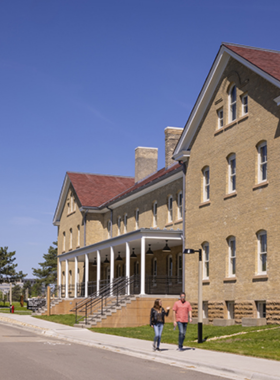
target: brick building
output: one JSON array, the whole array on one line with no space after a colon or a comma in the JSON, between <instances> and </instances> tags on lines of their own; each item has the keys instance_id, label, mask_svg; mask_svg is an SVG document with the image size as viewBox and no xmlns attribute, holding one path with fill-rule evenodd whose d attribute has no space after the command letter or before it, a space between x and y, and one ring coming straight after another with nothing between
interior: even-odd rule
<instances>
[{"instance_id":1,"label":"brick building","mask_svg":"<svg viewBox=\"0 0 280 380\"><path fill-rule=\"evenodd\" d=\"M186 168L185 187L185 247L203 250L203 301L204 317L208 317L210 322L216 319L230 320L234 323L240 323L243 318L266 318L269 323L280 323L280 298L279 294L280 282L278 271L280 264L280 256L278 251L280 244L279 226L280 202L279 192L280 176L279 164L280 160L280 52L266 50L231 44L222 44L199 95L174 152L174 158L185 163ZM188 299L195 305L197 301L198 268L196 255L186 255L185 273L186 281L185 287Z\"/></svg>"}]
</instances>

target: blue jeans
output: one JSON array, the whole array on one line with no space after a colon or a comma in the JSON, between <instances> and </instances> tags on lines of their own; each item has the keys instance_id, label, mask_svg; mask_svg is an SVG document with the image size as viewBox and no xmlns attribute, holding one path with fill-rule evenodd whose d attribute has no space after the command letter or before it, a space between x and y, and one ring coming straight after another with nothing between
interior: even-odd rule
<instances>
[{"instance_id":1,"label":"blue jeans","mask_svg":"<svg viewBox=\"0 0 280 380\"><path fill-rule=\"evenodd\" d=\"M178 344L179 348L182 348L183 347L183 343L185 338L187 328L187 324L189 323L185 322L187 323L180 322L178 321L177 323L179 331L179 335Z\"/></svg>"},{"instance_id":2,"label":"blue jeans","mask_svg":"<svg viewBox=\"0 0 280 380\"><path fill-rule=\"evenodd\" d=\"M155 335L154 338L154 346L157 346L158 349L160 344L162 332L163 330L163 325L164 327L163 323L158 323L153 326L154 328Z\"/></svg>"}]
</instances>

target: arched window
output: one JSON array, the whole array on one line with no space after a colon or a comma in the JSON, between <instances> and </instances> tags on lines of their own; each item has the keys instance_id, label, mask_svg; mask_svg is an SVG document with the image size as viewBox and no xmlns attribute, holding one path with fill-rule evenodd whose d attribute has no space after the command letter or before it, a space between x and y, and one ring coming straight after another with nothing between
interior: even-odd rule
<instances>
[{"instance_id":1,"label":"arched window","mask_svg":"<svg viewBox=\"0 0 280 380\"><path fill-rule=\"evenodd\" d=\"M117 267L117 277L121 277L121 266L120 263Z\"/></svg>"},{"instance_id":2,"label":"arched window","mask_svg":"<svg viewBox=\"0 0 280 380\"><path fill-rule=\"evenodd\" d=\"M234 277L236 274L236 240L234 236L232 236L228 238L228 260L229 258L228 265L228 277Z\"/></svg>"},{"instance_id":3,"label":"arched window","mask_svg":"<svg viewBox=\"0 0 280 380\"><path fill-rule=\"evenodd\" d=\"M157 225L157 204L156 200L153 204L153 226L156 227Z\"/></svg>"},{"instance_id":4,"label":"arched window","mask_svg":"<svg viewBox=\"0 0 280 380\"><path fill-rule=\"evenodd\" d=\"M62 285L65 285L65 273L63 270L62 275Z\"/></svg>"},{"instance_id":5,"label":"arched window","mask_svg":"<svg viewBox=\"0 0 280 380\"><path fill-rule=\"evenodd\" d=\"M108 238L111 238L111 220L108 220L107 224Z\"/></svg>"},{"instance_id":6,"label":"arched window","mask_svg":"<svg viewBox=\"0 0 280 380\"><path fill-rule=\"evenodd\" d=\"M127 233L127 214L124 214L124 233Z\"/></svg>"},{"instance_id":7,"label":"arched window","mask_svg":"<svg viewBox=\"0 0 280 380\"><path fill-rule=\"evenodd\" d=\"M69 282L71 286L72 284L72 270L69 270Z\"/></svg>"},{"instance_id":8,"label":"arched window","mask_svg":"<svg viewBox=\"0 0 280 380\"><path fill-rule=\"evenodd\" d=\"M72 233L72 229L71 227L69 231L70 233L70 238L69 245L69 249L72 249L72 245L73 239L72 240L73 234Z\"/></svg>"},{"instance_id":9,"label":"arched window","mask_svg":"<svg viewBox=\"0 0 280 380\"><path fill-rule=\"evenodd\" d=\"M80 225L78 225L77 228L77 247L81 246L80 245Z\"/></svg>"},{"instance_id":10,"label":"arched window","mask_svg":"<svg viewBox=\"0 0 280 380\"><path fill-rule=\"evenodd\" d=\"M168 223L169 223L173 221L173 198L174 197L170 196L168 198Z\"/></svg>"},{"instance_id":11,"label":"arched window","mask_svg":"<svg viewBox=\"0 0 280 380\"><path fill-rule=\"evenodd\" d=\"M229 92L229 122L236 120L236 86L234 85L232 85Z\"/></svg>"},{"instance_id":12,"label":"arched window","mask_svg":"<svg viewBox=\"0 0 280 380\"><path fill-rule=\"evenodd\" d=\"M72 213L74 210L74 202L73 195L71 192L70 199L70 212Z\"/></svg>"},{"instance_id":13,"label":"arched window","mask_svg":"<svg viewBox=\"0 0 280 380\"><path fill-rule=\"evenodd\" d=\"M135 214L135 229L137 230L139 227L139 209L136 209Z\"/></svg>"},{"instance_id":14,"label":"arched window","mask_svg":"<svg viewBox=\"0 0 280 380\"><path fill-rule=\"evenodd\" d=\"M183 194L181 190L178 194L177 200L178 210L177 218L178 220L182 219L183 213L182 209L183 205Z\"/></svg>"},{"instance_id":15,"label":"arched window","mask_svg":"<svg viewBox=\"0 0 280 380\"><path fill-rule=\"evenodd\" d=\"M173 276L173 259L171 254L168 258L168 276L171 277Z\"/></svg>"},{"instance_id":16,"label":"arched window","mask_svg":"<svg viewBox=\"0 0 280 380\"><path fill-rule=\"evenodd\" d=\"M231 154L228 158L228 193L232 193L232 192L236 191L236 158L235 154Z\"/></svg>"},{"instance_id":17,"label":"arched window","mask_svg":"<svg viewBox=\"0 0 280 380\"><path fill-rule=\"evenodd\" d=\"M154 258L153 261L153 273L152 271L153 276L157 276L157 258Z\"/></svg>"},{"instance_id":18,"label":"arched window","mask_svg":"<svg viewBox=\"0 0 280 380\"><path fill-rule=\"evenodd\" d=\"M208 166L203 169L203 192L202 190L203 196L203 201L209 201L210 199L210 170Z\"/></svg>"},{"instance_id":19,"label":"arched window","mask_svg":"<svg viewBox=\"0 0 280 380\"><path fill-rule=\"evenodd\" d=\"M202 244L203 254L203 279L209 279L209 244L210 243L206 242Z\"/></svg>"},{"instance_id":20,"label":"arched window","mask_svg":"<svg viewBox=\"0 0 280 380\"><path fill-rule=\"evenodd\" d=\"M66 234L67 233L63 232L63 252L65 252L66 248Z\"/></svg>"},{"instance_id":21,"label":"arched window","mask_svg":"<svg viewBox=\"0 0 280 380\"><path fill-rule=\"evenodd\" d=\"M258 240L258 274L266 274L267 270L267 233L265 230L261 230L263 231L258 232L257 236Z\"/></svg>"},{"instance_id":22,"label":"arched window","mask_svg":"<svg viewBox=\"0 0 280 380\"><path fill-rule=\"evenodd\" d=\"M258 153L258 183L260 183L266 181L267 181L267 143L265 140L257 145Z\"/></svg>"}]
</instances>

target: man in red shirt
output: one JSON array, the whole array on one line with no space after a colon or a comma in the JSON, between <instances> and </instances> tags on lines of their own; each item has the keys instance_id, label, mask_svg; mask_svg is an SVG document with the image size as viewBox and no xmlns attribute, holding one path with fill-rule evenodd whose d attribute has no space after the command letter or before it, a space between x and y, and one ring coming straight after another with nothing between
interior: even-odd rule
<instances>
[{"instance_id":1,"label":"man in red shirt","mask_svg":"<svg viewBox=\"0 0 280 380\"><path fill-rule=\"evenodd\" d=\"M189 302L185 300L185 294L183 291L180 295L180 300L176 301L173 307L173 321L174 327L175 329L177 324L178 325L179 333L178 345L178 349L179 351L183 351L183 344L189 320L192 321L192 308Z\"/></svg>"}]
</instances>

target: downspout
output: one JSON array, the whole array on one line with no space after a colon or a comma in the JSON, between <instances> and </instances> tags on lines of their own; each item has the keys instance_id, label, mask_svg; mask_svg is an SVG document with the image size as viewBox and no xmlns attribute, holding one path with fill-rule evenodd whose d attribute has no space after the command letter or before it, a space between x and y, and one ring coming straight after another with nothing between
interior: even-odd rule
<instances>
[{"instance_id":1,"label":"downspout","mask_svg":"<svg viewBox=\"0 0 280 380\"><path fill-rule=\"evenodd\" d=\"M182 276L182 291L185 292L185 256L183 252L184 252L185 246L185 203L186 195L185 197L186 191L186 162L179 161L179 164L182 166L183 170L183 214L183 225L182 244L182 263L183 267Z\"/></svg>"},{"instance_id":2,"label":"downspout","mask_svg":"<svg viewBox=\"0 0 280 380\"><path fill-rule=\"evenodd\" d=\"M84 216L84 246L86 246L86 216L88 212L89 211L85 211Z\"/></svg>"},{"instance_id":3,"label":"downspout","mask_svg":"<svg viewBox=\"0 0 280 380\"><path fill-rule=\"evenodd\" d=\"M106 207L110 212L110 222L111 220L110 229L110 238L112 238L112 233L113 219L113 210L107 206Z\"/></svg>"}]
</instances>

